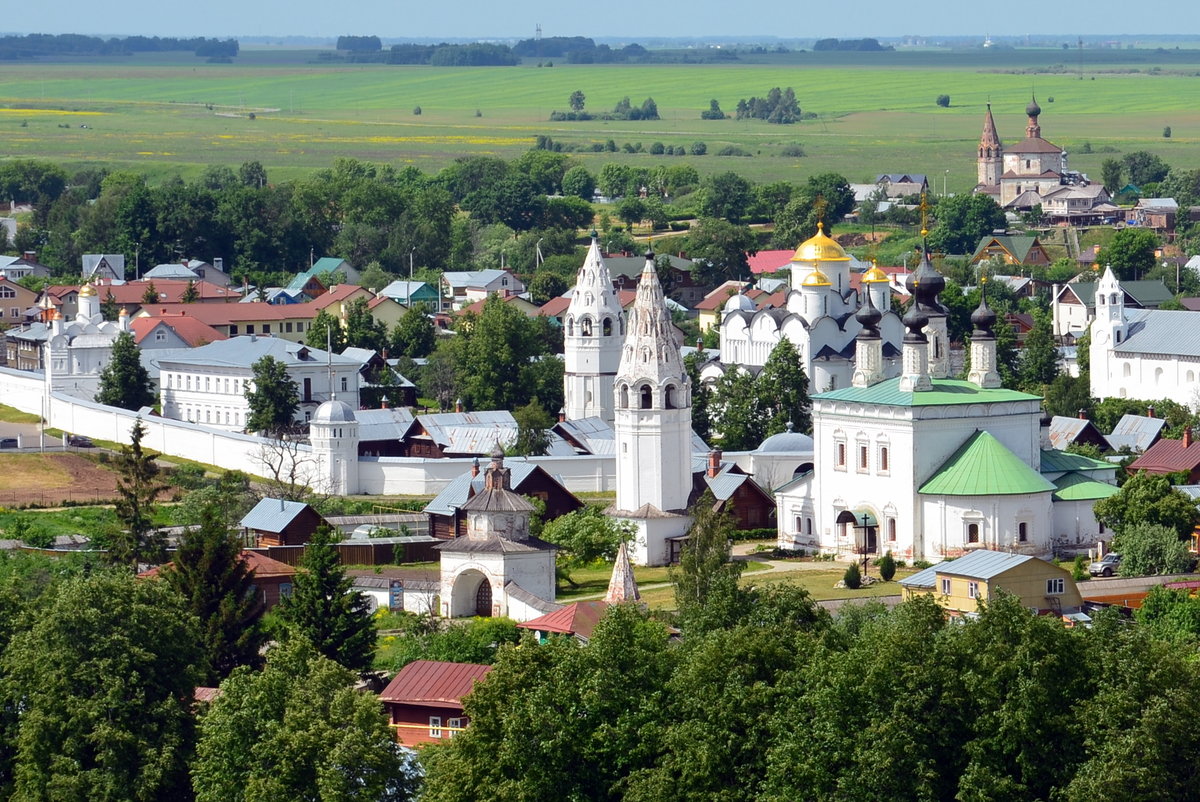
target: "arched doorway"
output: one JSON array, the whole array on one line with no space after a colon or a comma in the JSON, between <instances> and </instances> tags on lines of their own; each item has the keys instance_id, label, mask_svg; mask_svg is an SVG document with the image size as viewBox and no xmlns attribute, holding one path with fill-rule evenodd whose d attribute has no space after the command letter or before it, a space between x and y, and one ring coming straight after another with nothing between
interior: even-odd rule
<instances>
[{"instance_id":1,"label":"arched doorway","mask_svg":"<svg viewBox=\"0 0 1200 802\"><path fill-rule=\"evenodd\" d=\"M854 534L855 553L862 554L873 554L878 553L878 522L876 516L871 511L863 509L854 511L844 510L839 513L836 519L836 524L848 527Z\"/></svg>"},{"instance_id":2,"label":"arched doorway","mask_svg":"<svg viewBox=\"0 0 1200 802\"><path fill-rule=\"evenodd\" d=\"M493 601L490 581L481 571L472 568L463 571L456 576L452 587L449 608L449 616L454 618L476 616L490 617L493 613Z\"/></svg>"},{"instance_id":3,"label":"arched doorway","mask_svg":"<svg viewBox=\"0 0 1200 802\"><path fill-rule=\"evenodd\" d=\"M492 590L490 582L485 578L480 581L475 594L475 615L481 617L491 617L492 613Z\"/></svg>"}]
</instances>

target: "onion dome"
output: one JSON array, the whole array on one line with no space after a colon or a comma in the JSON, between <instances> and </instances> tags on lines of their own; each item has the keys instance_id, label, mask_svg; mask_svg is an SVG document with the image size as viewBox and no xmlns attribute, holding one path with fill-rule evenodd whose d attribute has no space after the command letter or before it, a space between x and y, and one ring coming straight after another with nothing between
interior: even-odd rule
<instances>
[{"instance_id":1,"label":"onion dome","mask_svg":"<svg viewBox=\"0 0 1200 802\"><path fill-rule=\"evenodd\" d=\"M919 343L928 342L922 330L929 324L929 317L920 307L919 303L915 299L902 319L903 325L909 330L904 338L904 342Z\"/></svg>"},{"instance_id":2,"label":"onion dome","mask_svg":"<svg viewBox=\"0 0 1200 802\"><path fill-rule=\"evenodd\" d=\"M972 313L970 319L975 330L973 335L974 337L987 336L993 336L993 327L997 319L996 313L987 306L986 299L986 294L981 297L980 305Z\"/></svg>"},{"instance_id":3,"label":"onion dome","mask_svg":"<svg viewBox=\"0 0 1200 802\"><path fill-rule=\"evenodd\" d=\"M861 279L861 283L885 283L889 281L887 274L876 266L874 265L864 273Z\"/></svg>"},{"instance_id":4,"label":"onion dome","mask_svg":"<svg viewBox=\"0 0 1200 802\"><path fill-rule=\"evenodd\" d=\"M818 230L817 234L805 241L798 247L793 256L792 261L797 262L849 261L849 257L841 246L834 240L823 232L823 222L818 222Z\"/></svg>"},{"instance_id":5,"label":"onion dome","mask_svg":"<svg viewBox=\"0 0 1200 802\"><path fill-rule=\"evenodd\" d=\"M864 327L860 336L878 336L878 326L882 318L882 313L873 304L870 294L866 293L865 303L859 308L855 315L855 319Z\"/></svg>"},{"instance_id":6,"label":"onion dome","mask_svg":"<svg viewBox=\"0 0 1200 802\"><path fill-rule=\"evenodd\" d=\"M815 268L806 276L801 283L801 287L830 287L831 283L828 277L819 268Z\"/></svg>"},{"instance_id":7,"label":"onion dome","mask_svg":"<svg viewBox=\"0 0 1200 802\"><path fill-rule=\"evenodd\" d=\"M79 293L80 297L92 297L97 295L96 289L89 283L80 288Z\"/></svg>"},{"instance_id":8,"label":"onion dome","mask_svg":"<svg viewBox=\"0 0 1200 802\"><path fill-rule=\"evenodd\" d=\"M937 297L945 287L945 279L933 266L929 260L928 253L923 251L921 261L917 269L907 277L905 285L909 294L913 296L916 302L926 313L942 311Z\"/></svg>"},{"instance_id":9,"label":"onion dome","mask_svg":"<svg viewBox=\"0 0 1200 802\"><path fill-rule=\"evenodd\" d=\"M1031 96L1031 102L1027 105L1026 110L1027 115L1031 117L1037 117L1042 111L1035 98Z\"/></svg>"}]
</instances>

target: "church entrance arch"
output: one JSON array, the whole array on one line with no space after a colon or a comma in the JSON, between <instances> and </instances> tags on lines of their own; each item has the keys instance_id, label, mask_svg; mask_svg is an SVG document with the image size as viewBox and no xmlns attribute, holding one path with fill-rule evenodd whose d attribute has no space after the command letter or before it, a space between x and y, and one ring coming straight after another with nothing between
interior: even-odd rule
<instances>
[{"instance_id":1,"label":"church entrance arch","mask_svg":"<svg viewBox=\"0 0 1200 802\"><path fill-rule=\"evenodd\" d=\"M835 524L847 526L854 534L855 553L862 554L878 554L878 523L877 516L871 511L866 508L853 511L847 510L840 511Z\"/></svg>"},{"instance_id":2,"label":"church entrance arch","mask_svg":"<svg viewBox=\"0 0 1200 802\"><path fill-rule=\"evenodd\" d=\"M467 617L476 616L491 617L493 609L493 604L491 583L485 575L476 569L468 569L459 574L455 579L452 587L450 607L450 617Z\"/></svg>"}]
</instances>

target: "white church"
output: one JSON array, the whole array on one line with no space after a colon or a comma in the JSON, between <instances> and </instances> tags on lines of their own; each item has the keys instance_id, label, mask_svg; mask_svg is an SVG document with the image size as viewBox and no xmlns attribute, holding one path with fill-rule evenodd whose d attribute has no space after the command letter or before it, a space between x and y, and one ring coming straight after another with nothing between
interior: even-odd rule
<instances>
[{"instance_id":1,"label":"white church","mask_svg":"<svg viewBox=\"0 0 1200 802\"><path fill-rule=\"evenodd\" d=\"M777 343L786 338L796 346L811 387L820 392L849 386L854 367L854 343L861 326L854 315L860 304L860 292L851 285L851 258L819 225L817 234L798 246L790 263L790 287L784 307L758 310L750 299L740 294L730 297L721 315L719 358L704 365L699 376L706 382L716 381L733 366L754 371L763 366ZM861 288L881 314L879 325L884 372L887 377L898 375L903 326L898 315L891 311L891 292L887 274L873 266L860 277ZM931 361L937 365L947 364L948 354L944 309L932 310L930 320Z\"/></svg>"},{"instance_id":2,"label":"white church","mask_svg":"<svg viewBox=\"0 0 1200 802\"><path fill-rule=\"evenodd\" d=\"M1045 455L1040 446L1040 397L1002 388L996 369L995 315L984 300L974 313L969 375L965 381L948 378L945 364L932 360L929 327L945 282L925 257L910 283L915 301L905 317L900 376L887 376L880 325L884 317L870 299L854 314L860 328L854 344L858 362L849 386L813 396L815 470L777 490L778 546L854 559L891 553L898 559L938 561L981 548L1045 557L1056 551L1088 548L1103 534L1091 510L1094 501L1116 492L1114 466L1076 455Z\"/></svg>"}]
</instances>

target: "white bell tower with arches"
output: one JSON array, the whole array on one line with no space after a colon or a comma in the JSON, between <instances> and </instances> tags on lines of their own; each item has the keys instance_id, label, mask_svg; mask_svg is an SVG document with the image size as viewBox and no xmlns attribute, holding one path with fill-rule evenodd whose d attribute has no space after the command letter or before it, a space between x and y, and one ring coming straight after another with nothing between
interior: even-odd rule
<instances>
[{"instance_id":1,"label":"white bell tower with arches","mask_svg":"<svg viewBox=\"0 0 1200 802\"><path fill-rule=\"evenodd\" d=\"M591 244L587 256L578 274L574 292L564 319L564 407L566 420L575 420L597 416L610 423L614 420L614 384L621 357L621 347L626 331L626 320L608 270L600 252L597 234L593 230Z\"/></svg>"}]
</instances>

